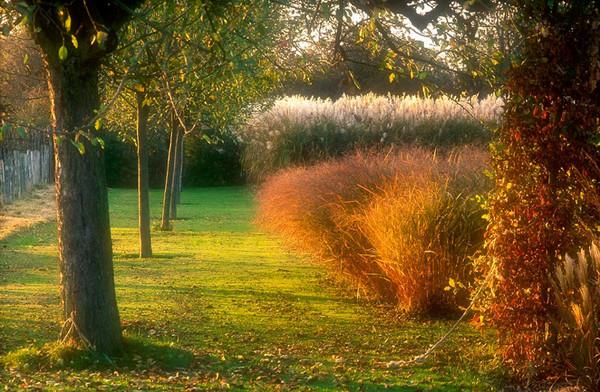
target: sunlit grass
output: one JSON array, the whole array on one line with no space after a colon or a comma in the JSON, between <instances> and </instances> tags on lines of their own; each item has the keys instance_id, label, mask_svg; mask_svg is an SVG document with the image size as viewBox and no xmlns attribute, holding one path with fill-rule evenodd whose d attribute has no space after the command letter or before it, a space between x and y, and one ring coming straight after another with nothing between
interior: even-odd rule
<instances>
[{"instance_id":1,"label":"sunlit grass","mask_svg":"<svg viewBox=\"0 0 600 392\"><path fill-rule=\"evenodd\" d=\"M399 321L394 309L357 301L352 295L332 285L319 267L284 251L277 241L251 226L254 208L251 194L245 188L187 189L183 194L174 232L153 232L155 258L137 259L135 192L131 190L114 190L110 193L118 301L125 335L129 340L141 342L143 354L106 366L70 366L25 370L19 365L41 358L46 365L45 352L56 340L60 330L60 300L54 224L43 224L1 242L0 299L0 357L9 358L18 370L0 369L0 385L7 385L12 390L39 385L49 390L107 389L112 390L179 390L195 387L201 390L225 388L259 390L297 389L304 390L382 390L389 386L394 390L494 390L496 370L490 360L494 347L489 336L482 336L465 323L443 348L423 364L399 369L385 368L387 361L409 358L422 352L444 332L450 323L445 321ZM190 363L175 365L184 369L171 369L165 365L163 347L193 355ZM158 219L160 192L151 193L153 219Z\"/></svg>"}]
</instances>

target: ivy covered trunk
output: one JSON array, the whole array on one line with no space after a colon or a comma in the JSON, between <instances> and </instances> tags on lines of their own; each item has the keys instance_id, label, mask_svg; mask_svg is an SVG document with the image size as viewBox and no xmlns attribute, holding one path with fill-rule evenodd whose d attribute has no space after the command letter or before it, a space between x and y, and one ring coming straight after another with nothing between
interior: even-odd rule
<instances>
[{"instance_id":1,"label":"ivy covered trunk","mask_svg":"<svg viewBox=\"0 0 600 392\"><path fill-rule=\"evenodd\" d=\"M64 324L62 333L63 337L93 348L103 353L112 354L119 352L122 347L122 338L116 301L113 275L112 254L107 192L102 151L98 144L90 142L91 138L77 136L76 131L93 132L83 126L92 120L99 105L98 82L98 64L94 62L84 62L75 56L63 61L46 55L55 150L58 239Z\"/></svg>"},{"instance_id":2,"label":"ivy covered trunk","mask_svg":"<svg viewBox=\"0 0 600 392\"><path fill-rule=\"evenodd\" d=\"M600 218L590 206L578 173L582 174L595 184L599 181L590 169L600 158L597 143L600 114L600 91L598 83L600 78L600 18L594 2L561 3L532 0L518 3L521 12L520 31L525 35L519 58L513 59L505 88L508 97L503 124L499 131L499 139L493 147L496 187L490 199L490 224L487 235L488 250L495 273L489 316L500 333L502 351L507 364L525 377L536 376L569 361L563 356L553 323L555 311L549 276L565 252L574 252L578 247L587 245Z\"/></svg>"},{"instance_id":3,"label":"ivy covered trunk","mask_svg":"<svg viewBox=\"0 0 600 392\"><path fill-rule=\"evenodd\" d=\"M148 110L144 103L145 95L143 92L136 92L137 115L137 155L138 177L138 218L140 250L140 257L144 258L152 256L150 220L149 193L148 155L147 138L147 124Z\"/></svg>"}]
</instances>

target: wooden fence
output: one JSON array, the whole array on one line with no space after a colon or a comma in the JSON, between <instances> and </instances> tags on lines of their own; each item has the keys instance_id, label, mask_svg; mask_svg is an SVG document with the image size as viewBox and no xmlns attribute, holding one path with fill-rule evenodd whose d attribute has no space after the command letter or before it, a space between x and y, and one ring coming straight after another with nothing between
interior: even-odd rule
<instances>
[{"instance_id":1,"label":"wooden fence","mask_svg":"<svg viewBox=\"0 0 600 392\"><path fill-rule=\"evenodd\" d=\"M23 134L13 130L4 132L2 141L0 141L0 206L18 199L38 185L48 184L53 181L53 154L51 140L49 133L41 131L31 131Z\"/></svg>"}]
</instances>

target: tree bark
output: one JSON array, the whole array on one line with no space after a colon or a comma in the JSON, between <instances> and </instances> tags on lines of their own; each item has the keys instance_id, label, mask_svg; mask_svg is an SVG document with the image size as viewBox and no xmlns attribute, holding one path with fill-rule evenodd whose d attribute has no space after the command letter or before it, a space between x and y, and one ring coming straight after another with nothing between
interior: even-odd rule
<instances>
[{"instance_id":1,"label":"tree bark","mask_svg":"<svg viewBox=\"0 0 600 392\"><path fill-rule=\"evenodd\" d=\"M147 150L147 123L148 111L144 104L145 94L142 92L136 92L137 114L137 153L138 175L138 212L139 228L140 258L152 257L150 222L149 193L148 153Z\"/></svg>"},{"instance_id":2,"label":"tree bark","mask_svg":"<svg viewBox=\"0 0 600 392\"><path fill-rule=\"evenodd\" d=\"M176 194L175 201L176 205L179 205L181 201L182 182L183 170L184 151L184 147L185 135L182 133L181 138L179 145L179 153L177 163L177 169Z\"/></svg>"},{"instance_id":3,"label":"tree bark","mask_svg":"<svg viewBox=\"0 0 600 392\"><path fill-rule=\"evenodd\" d=\"M163 196L162 212L161 227L160 225L161 230L168 230L172 227L170 223L171 217L171 203L173 188L173 179L175 160L175 152L177 133L177 125L175 115L171 114L171 128L169 146L167 164L165 179L165 184Z\"/></svg>"},{"instance_id":4,"label":"tree bark","mask_svg":"<svg viewBox=\"0 0 600 392\"><path fill-rule=\"evenodd\" d=\"M121 0L118 7L112 2L78 0L42 2L35 0L24 0L25 4L32 6L35 12L33 17L24 19L34 39L42 50L48 80L54 143L59 262L64 323L61 335L65 340L70 340L108 355L118 354L122 349L122 336L114 283L108 201L103 153L98 144L94 142L95 132L92 123L99 108L98 76L101 60L118 47L118 31L130 20L132 13L143 0ZM64 27L78 43L69 43L62 28L64 15L68 15L69 25ZM100 27L106 35L101 44L95 39Z\"/></svg>"},{"instance_id":5,"label":"tree bark","mask_svg":"<svg viewBox=\"0 0 600 392\"><path fill-rule=\"evenodd\" d=\"M171 211L170 210L171 219L177 219L177 206L180 200L180 190L182 155L183 136L183 131L179 126L176 133L175 150L174 148L175 154L173 170L173 181L172 188L171 201L170 205Z\"/></svg>"},{"instance_id":6,"label":"tree bark","mask_svg":"<svg viewBox=\"0 0 600 392\"><path fill-rule=\"evenodd\" d=\"M45 60L48 77L55 151L55 175L57 206L58 245L60 265L61 295L65 322L62 334L64 339L71 340L110 355L120 352L122 348L122 338L119 315L116 303L112 258L112 250L106 181L102 150L84 137L78 139L86 149L83 155L72 143L76 138L74 131L80 130L94 132L81 127L92 119L100 103L98 91L98 63L83 62L74 57L64 62L54 61L49 55Z\"/></svg>"}]
</instances>

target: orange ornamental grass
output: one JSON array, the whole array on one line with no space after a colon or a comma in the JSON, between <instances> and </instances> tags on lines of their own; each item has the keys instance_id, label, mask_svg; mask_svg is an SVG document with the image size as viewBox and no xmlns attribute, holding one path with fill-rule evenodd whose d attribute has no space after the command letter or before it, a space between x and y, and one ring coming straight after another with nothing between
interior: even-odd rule
<instances>
[{"instance_id":1,"label":"orange ornamental grass","mask_svg":"<svg viewBox=\"0 0 600 392\"><path fill-rule=\"evenodd\" d=\"M469 257L480 247L484 225L480 206L470 197L486 189L487 183L482 173L486 160L486 153L472 148L462 149L441 157L428 150L413 148L383 154L360 153L314 166L285 170L267 180L258 193L259 207L258 222L266 229L283 237L294 248L314 255L352 281L370 296L396 303L405 310L416 313L429 313L441 310L454 310L459 286L467 284L471 277ZM454 282L452 290L446 290L450 279ZM461 299L466 299L466 292L461 292Z\"/></svg>"},{"instance_id":2,"label":"orange ornamental grass","mask_svg":"<svg viewBox=\"0 0 600 392\"><path fill-rule=\"evenodd\" d=\"M473 196L488 190L488 181L483 174L486 160L485 154L476 150L468 150L442 158L424 157L401 168L390 182L386 183L360 215L361 228L372 246L374 258L386 277L393 285L397 303L409 313L444 313L454 311L461 305L465 305L468 300L467 288L473 280L470 257L481 248L485 226L482 208Z\"/></svg>"},{"instance_id":3,"label":"orange ornamental grass","mask_svg":"<svg viewBox=\"0 0 600 392\"><path fill-rule=\"evenodd\" d=\"M287 169L268 179L262 186L258 194L259 206L258 222L262 227L283 237L291 247L314 255L345 277L350 279L367 294L390 300L394 297L391 285L371 256L371 247L358 225L350 219L367 204L374 191L394 177L394 158L364 154L357 154L335 161L329 161L315 166Z\"/></svg>"}]
</instances>

